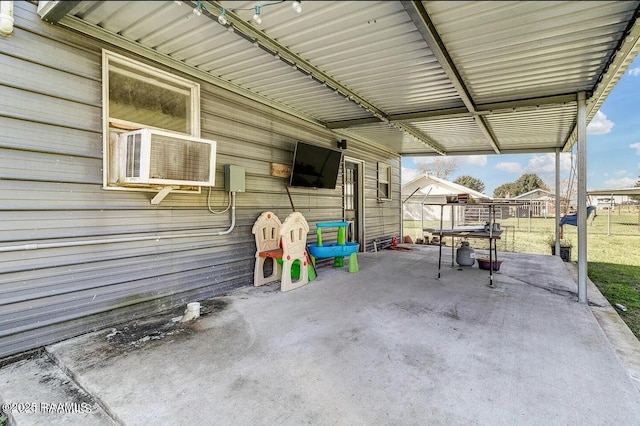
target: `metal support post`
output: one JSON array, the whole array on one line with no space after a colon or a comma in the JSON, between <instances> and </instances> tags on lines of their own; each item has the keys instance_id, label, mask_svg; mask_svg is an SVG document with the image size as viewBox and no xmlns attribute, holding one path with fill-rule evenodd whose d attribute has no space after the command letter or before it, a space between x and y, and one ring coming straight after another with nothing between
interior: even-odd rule
<instances>
[{"instance_id":1,"label":"metal support post","mask_svg":"<svg viewBox=\"0 0 640 426\"><path fill-rule=\"evenodd\" d=\"M587 213L586 208L586 186L587 182L586 168L587 164L586 139L586 94L583 92L578 93L577 128L577 187L578 191L577 198L578 209L577 214L578 248L578 301L582 304L587 304L587 251L586 218Z\"/></svg>"},{"instance_id":2,"label":"metal support post","mask_svg":"<svg viewBox=\"0 0 640 426\"><path fill-rule=\"evenodd\" d=\"M555 249L554 253L558 256L560 256L560 195L560 150L556 148L555 159L555 190L556 194L555 199L555 224L556 222L555 231Z\"/></svg>"}]
</instances>

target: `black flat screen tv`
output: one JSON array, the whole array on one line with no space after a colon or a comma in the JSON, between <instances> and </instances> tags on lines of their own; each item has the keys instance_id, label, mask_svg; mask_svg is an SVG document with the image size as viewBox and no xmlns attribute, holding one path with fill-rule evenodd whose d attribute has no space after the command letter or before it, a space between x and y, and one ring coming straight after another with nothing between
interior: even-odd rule
<instances>
[{"instance_id":1,"label":"black flat screen tv","mask_svg":"<svg viewBox=\"0 0 640 426\"><path fill-rule=\"evenodd\" d=\"M342 151L322 147L301 142L297 142L295 149L290 181L290 187L306 187L330 189L335 189L340 165L342 161Z\"/></svg>"}]
</instances>

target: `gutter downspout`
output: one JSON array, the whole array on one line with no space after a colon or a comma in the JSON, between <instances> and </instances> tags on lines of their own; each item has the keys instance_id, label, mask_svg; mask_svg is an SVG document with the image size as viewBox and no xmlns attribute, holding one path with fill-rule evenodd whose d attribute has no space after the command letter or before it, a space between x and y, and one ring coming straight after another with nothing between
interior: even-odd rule
<instances>
[{"instance_id":1,"label":"gutter downspout","mask_svg":"<svg viewBox=\"0 0 640 426\"><path fill-rule=\"evenodd\" d=\"M0 1L0 35L7 37L13 34L14 21L13 14L14 6L13 1Z\"/></svg>"}]
</instances>

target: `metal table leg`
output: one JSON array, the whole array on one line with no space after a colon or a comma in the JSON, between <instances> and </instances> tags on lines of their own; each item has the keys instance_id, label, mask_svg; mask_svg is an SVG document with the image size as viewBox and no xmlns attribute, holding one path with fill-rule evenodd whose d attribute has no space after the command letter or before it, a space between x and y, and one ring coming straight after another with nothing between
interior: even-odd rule
<instances>
[{"instance_id":1,"label":"metal table leg","mask_svg":"<svg viewBox=\"0 0 640 426\"><path fill-rule=\"evenodd\" d=\"M492 252L493 254L492 245L493 240L490 235L489 240L489 264L490 278L489 287L494 287L493 280L493 259Z\"/></svg>"},{"instance_id":2,"label":"metal table leg","mask_svg":"<svg viewBox=\"0 0 640 426\"><path fill-rule=\"evenodd\" d=\"M493 238L493 225L495 222L495 215L493 206L490 206L489 217L489 261L490 281L488 286L494 288L493 279L493 264L494 260L493 255L492 244L495 244L495 240ZM496 262L497 260L497 251L496 253Z\"/></svg>"},{"instance_id":3,"label":"metal table leg","mask_svg":"<svg viewBox=\"0 0 640 426\"><path fill-rule=\"evenodd\" d=\"M438 279L440 279L441 275L441 269L442 251L442 244L441 237L442 239L442 234L440 234L439 251L438 270Z\"/></svg>"},{"instance_id":4,"label":"metal table leg","mask_svg":"<svg viewBox=\"0 0 640 426\"><path fill-rule=\"evenodd\" d=\"M455 244L455 237L451 235L451 245L452 243L451 250L451 268L455 267L454 266L454 254L455 248L454 250ZM454 206L452 203L451 208L451 213L450 211L451 219L451 227L452 231L455 227L454 212Z\"/></svg>"},{"instance_id":5,"label":"metal table leg","mask_svg":"<svg viewBox=\"0 0 640 426\"><path fill-rule=\"evenodd\" d=\"M451 249L451 268L455 267L454 266L454 254L455 248L454 250L455 244L455 237L452 236L451 239L452 239L451 244L452 244Z\"/></svg>"},{"instance_id":6,"label":"metal table leg","mask_svg":"<svg viewBox=\"0 0 640 426\"><path fill-rule=\"evenodd\" d=\"M440 218L440 223L439 244L439 251L438 272L438 279L440 279L441 275L441 270L442 250L442 242L443 234L442 230L443 224L443 207L441 204L440 209L441 207Z\"/></svg>"}]
</instances>

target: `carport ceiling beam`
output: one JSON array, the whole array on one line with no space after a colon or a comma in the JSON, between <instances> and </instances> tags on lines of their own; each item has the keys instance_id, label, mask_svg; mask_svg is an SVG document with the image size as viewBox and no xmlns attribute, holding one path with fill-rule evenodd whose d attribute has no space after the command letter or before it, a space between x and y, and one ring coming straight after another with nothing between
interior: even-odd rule
<instances>
[{"instance_id":1,"label":"carport ceiling beam","mask_svg":"<svg viewBox=\"0 0 640 426\"><path fill-rule=\"evenodd\" d=\"M481 117L476 116L478 112L469 91L464 82L436 29L421 1L401 1L404 7L417 29L420 33L459 95L462 101L470 113L475 116L477 125L491 144L495 152L500 154L500 149L496 139L485 120Z\"/></svg>"},{"instance_id":2,"label":"carport ceiling beam","mask_svg":"<svg viewBox=\"0 0 640 426\"><path fill-rule=\"evenodd\" d=\"M329 129L343 129L361 125L371 124L380 122L379 118L372 117L367 118L356 119L336 121L327 122L325 126Z\"/></svg>"},{"instance_id":3,"label":"carport ceiling beam","mask_svg":"<svg viewBox=\"0 0 640 426\"><path fill-rule=\"evenodd\" d=\"M486 113L494 113L502 111L512 111L520 109L533 108L548 106L565 105L565 104L577 102L577 93L568 93L570 94L556 95L542 97L530 98L483 104L477 105L476 109L479 114Z\"/></svg>"},{"instance_id":4,"label":"carport ceiling beam","mask_svg":"<svg viewBox=\"0 0 640 426\"><path fill-rule=\"evenodd\" d=\"M520 99L476 105L476 115L478 116L496 113L517 111L523 109L537 108L547 106L564 105L568 103L575 103L577 100L577 93L570 93L568 94ZM469 117L473 115L464 107L457 107L437 110L415 111L388 115L387 119L391 122L401 121L405 123L415 121L424 121L435 120L445 118L454 118ZM365 118L327 122L326 125L329 129L334 129L347 128L362 125L376 123L380 121L378 118Z\"/></svg>"},{"instance_id":5,"label":"carport ceiling beam","mask_svg":"<svg viewBox=\"0 0 640 426\"><path fill-rule=\"evenodd\" d=\"M388 115L387 117L390 123L401 121L403 122L418 121L425 121L443 118L450 118L469 117L470 114L466 108L451 108L446 109L427 111L419 111ZM345 120L328 122L327 127L331 129L346 128L365 124L369 124L379 122L379 120L372 118L364 118L362 119Z\"/></svg>"}]
</instances>

